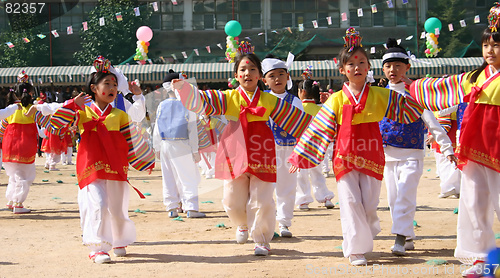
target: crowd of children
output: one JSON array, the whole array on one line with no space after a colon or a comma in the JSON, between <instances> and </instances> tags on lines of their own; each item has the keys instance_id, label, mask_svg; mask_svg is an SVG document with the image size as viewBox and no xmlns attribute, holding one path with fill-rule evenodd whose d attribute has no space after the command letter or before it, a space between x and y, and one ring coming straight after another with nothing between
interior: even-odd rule
<instances>
[{"instance_id":1,"label":"crowd of children","mask_svg":"<svg viewBox=\"0 0 500 278\"><path fill-rule=\"evenodd\" d=\"M206 178L224 179L223 207L236 228L235 241L244 245L250 236L255 244L254 255L267 256L277 223L281 237L293 237L290 230L295 206L305 210L313 200L311 189L316 200L331 210L335 194L327 188L322 164L330 165L326 157L329 147L333 150L331 161L337 184L343 240L342 252L352 265L367 265L365 254L373 251L373 239L381 231L377 211L383 177L385 181L395 243L391 248L393 254L400 256L415 248L413 222L416 209L417 188L422 174L425 145L433 142L441 181L441 198L456 196L459 200L456 257L470 266L463 274L472 274L481 272L488 252L495 247L495 236L492 229L494 210L499 220L500 146L493 138L500 135L500 118L498 86L500 69L500 4L490 9L489 26L482 35L484 64L473 72L442 78L426 78L413 81L405 77L410 65L410 55L393 39L389 39L382 63L385 79L381 87L371 85L367 78L371 66L369 56L361 45L362 37L354 28L347 29L337 67L346 80L341 89L322 103L320 99L320 86L306 70L304 80L298 83L298 97L289 92L293 85L289 71L294 56L290 54L286 62L270 56L260 61L250 44L242 42L234 64L234 76L240 86L227 90L200 90L185 80L185 75L170 71L162 84L167 96L157 106L151 149L135 125L145 117L145 101L137 82L130 82L101 55L96 59L86 86L86 91L63 103L34 102L32 86L26 73L20 73L18 85L7 94L7 108L0 110L3 166L9 178L6 194L8 208L16 214L30 213L23 205L35 176L35 161L38 134L44 138L41 147L46 154L46 168L53 171L64 153L64 164L71 165L72 135L78 131L81 137L76 162L79 189L78 200L84 244L91 250L89 257L96 263L110 262L109 250L117 256L126 256L126 246L136 241L135 226L128 216L129 183L127 177L129 165L139 170L151 170L154 166L154 151L161 162L163 200L168 216L173 218L185 210L188 218L206 217L199 209L198 188L201 178L197 163L202 161ZM133 104L122 96L132 92ZM261 81L270 91L260 90Z\"/></svg>"}]
</instances>

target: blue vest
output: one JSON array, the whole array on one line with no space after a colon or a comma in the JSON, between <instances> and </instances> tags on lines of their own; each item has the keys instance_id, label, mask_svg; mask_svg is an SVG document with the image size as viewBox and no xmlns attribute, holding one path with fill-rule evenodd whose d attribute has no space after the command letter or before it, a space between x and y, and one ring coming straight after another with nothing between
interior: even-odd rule
<instances>
[{"instance_id":1,"label":"blue vest","mask_svg":"<svg viewBox=\"0 0 500 278\"><path fill-rule=\"evenodd\" d=\"M271 121L267 121L267 124L271 129L273 133L275 140L276 144L280 146L295 146L297 142L295 137L294 137L290 135L279 126L275 123L271 123ZM295 96L287 92L286 94L288 94L282 99L292 105Z\"/></svg>"},{"instance_id":2,"label":"blue vest","mask_svg":"<svg viewBox=\"0 0 500 278\"><path fill-rule=\"evenodd\" d=\"M462 129L461 128L461 125L463 118L464 113L466 108L467 108L468 104L469 103L463 103L459 104L457 112L457 120L458 130Z\"/></svg>"},{"instance_id":3,"label":"blue vest","mask_svg":"<svg viewBox=\"0 0 500 278\"><path fill-rule=\"evenodd\" d=\"M426 126L421 118L416 121L416 122L408 124L402 124L389 119L385 117L379 123L380 131L382 135L383 143L384 145L388 145L400 148L415 149L424 149L424 136L426 132Z\"/></svg>"},{"instance_id":4,"label":"blue vest","mask_svg":"<svg viewBox=\"0 0 500 278\"><path fill-rule=\"evenodd\" d=\"M119 93L115 99L114 107L119 109L127 113L124 102L124 97L122 93Z\"/></svg>"},{"instance_id":5,"label":"blue vest","mask_svg":"<svg viewBox=\"0 0 500 278\"><path fill-rule=\"evenodd\" d=\"M166 99L159 104L159 109L157 109L161 112L157 115L157 121L158 129L163 140L186 140L189 138L188 131L188 119L189 121L188 111L179 100L173 99Z\"/></svg>"}]
</instances>

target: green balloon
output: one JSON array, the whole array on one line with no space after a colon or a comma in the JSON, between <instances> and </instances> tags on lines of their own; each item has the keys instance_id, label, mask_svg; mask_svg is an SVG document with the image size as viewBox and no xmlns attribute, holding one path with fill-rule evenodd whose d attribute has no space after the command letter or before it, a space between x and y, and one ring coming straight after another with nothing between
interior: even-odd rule
<instances>
[{"instance_id":1,"label":"green balloon","mask_svg":"<svg viewBox=\"0 0 500 278\"><path fill-rule=\"evenodd\" d=\"M432 17L426 20L424 24L424 29L425 29L427 33L435 33L435 29L437 28L441 31L442 25L441 21L438 18Z\"/></svg>"},{"instance_id":2,"label":"green balloon","mask_svg":"<svg viewBox=\"0 0 500 278\"><path fill-rule=\"evenodd\" d=\"M240 35L242 30L242 26L241 25L238 21L234 20L230 20L232 21L227 22L224 29L226 34L229 36L234 37L236 37Z\"/></svg>"}]
</instances>

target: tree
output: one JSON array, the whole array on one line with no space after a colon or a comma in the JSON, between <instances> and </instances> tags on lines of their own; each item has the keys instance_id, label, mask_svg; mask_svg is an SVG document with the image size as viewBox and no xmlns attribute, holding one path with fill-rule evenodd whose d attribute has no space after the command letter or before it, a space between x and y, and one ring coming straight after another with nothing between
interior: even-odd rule
<instances>
[{"instance_id":1,"label":"tree","mask_svg":"<svg viewBox=\"0 0 500 278\"><path fill-rule=\"evenodd\" d=\"M40 34L43 26L44 25L40 25L36 16L32 14L18 14L10 16L10 25L12 29L11 31L2 33L0 35L0 41L5 43L0 46L0 67L4 68L11 67L42 66L48 64L48 41L37 38L34 34ZM12 48L5 44L7 42L11 42L14 46ZM30 42L25 42L22 38L27 38Z\"/></svg>"},{"instance_id":2,"label":"tree","mask_svg":"<svg viewBox=\"0 0 500 278\"><path fill-rule=\"evenodd\" d=\"M75 53L74 57L79 65L90 65L98 55L102 55L108 59L114 64L118 64L128 58L135 53L137 39L135 33L139 26L148 25L149 19L152 13L152 8L149 4L140 6L140 16L136 16L133 9L138 6L138 2L133 0L99 0L96 8L89 13L88 23L89 29L81 33L82 43L82 50ZM100 27L99 22L100 17L105 17L105 25ZM119 22L114 15L121 13L123 20Z\"/></svg>"},{"instance_id":3,"label":"tree","mask_svg":"<svg viewBox=\"0 0 500 278\"><path fill-rule=\"evenodd\" d=\"M437 0L429 2L428 18L433 17L439 18L443 25L443 27L438 39L438 46L443 49L438 55L442 57L456 57L456 55L467 47L471 41L472 36L470 28L461 28L460 25L456 26L458 22L466 17L467 11L465 4L466 1L458 0ZM453 32L448 31L447 23L455 23ZM423 57L426 54L421 53Z\"/></svg>"}]
</instances>

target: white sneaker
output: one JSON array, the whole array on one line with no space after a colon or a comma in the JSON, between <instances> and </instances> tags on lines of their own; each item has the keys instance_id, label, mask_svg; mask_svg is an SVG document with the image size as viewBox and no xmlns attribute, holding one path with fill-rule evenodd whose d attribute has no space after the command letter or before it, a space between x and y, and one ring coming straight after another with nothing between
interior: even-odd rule
<instances>
[{"instance_id":1,"label":"white sneaker","mask_svg":"<svg viewBox=\"0 0 500 278\"><path fill-rule=\"evenodd\" d=\"M67 162L62 162L62 165L67 165Z\"/></svg>"},{"instance_id":2,"label":"white sneaker","mask_svg":"<svg viewBox=\"0 0 500 278\"><path fill-rule=\"evenodd\" d=\"M238 226L236 230L236 240L238 244L243 244L247 242L248 238L248 228L240 226Z\"/></svg>"},{"instance_id":3,"label":"white sneaker","mask_svg":"<svg viewBox=\"0 0 500 278\"><path fill-rule=\"evenodd\" d=\"M406 240L405 244L404 246L405 250L415 250L415 248L414 241L412 240Z\"/></svg>"},{"instance_id":4,"label":"white sneaker","mask_svg":"<svg viewBox=\"0 0 500 278\"><path fill-rule=\"evenodd\" d=\"M349 256L349 261L353 266L366 265L367 263L367 261L363 254L353 254Z\"/></svg>"},{"instance_id":5,"label":"white sneaker","mask_svg":"<svg viewBox=\"0 0 500 278\"><path fill-rule=\"evenodd\" d=\"M168 211L169 217L170 218L174 218L178 217L178 213L176 209L175 209Z\"/></svg>"},{"instance_id":6,"label":"white sneaker","mask_svg":"<svg viewBox=\"0 0 500 278\"><path fill-rule=\"evenodd\" d=\"M124 247L116 247L118 248L113 248L113 253L118 257L122 257L126 256L127 252L126 253L126 248Z\"/></svg>"},{"instance_id":7,"label":"white sneaker","mask_svg":"<svg viewBox=\"0 0 500 278\"><path fill-rule=\"evenodd\" d=\"M200 212L192 210L188 211L187 212L187 218L204 218L206 217L205 213Z\"/></svg>"},{"instance_id":8,"label":"white sneaker","mask_svg":"<svg viewBox=\"0 0 500 278\"><path fill-rule=\"evenodd\" d=\"M98 264L109 263L111 262L111 259L108 253L104 252L100 252L94 253L96 252L91 252L89 256L89 258Z\"/></svg>"},{"instance_id":9,"label":"white sneaker","mask_svg":"<svg viewBox=\"0 0 500 278\"><path fill-rule=\"evenodd\" d=\"M335 207L332 201L331 203L331 200L326 200L325 205L326 208L329 209L333 209Z\"/></svg>"},{"instance_id":10,"label":"white sneaker","mask_svg":"<svg viewBox=\"0 0 500 278\"><path fill-rule=\"evenodd\" d=\"M406 255L406 252L405 247L399 244L396 244L391 247L391 249L392 253L397 256L402 256Z\"/></svg>"},{"instance_id":11,"label":"white sneaker","mask_svg":"<svg viewBox=\"0 0 500 278\"><path fill-rule=\"evenodd\" d=\"M59 169L54 166L50 166L49 169L49 171L59 171Z\"/></svg>"},{"instance_id":12,"label":"white sneaker","mask_svg":"<svg viewBox=\"0 0 500 278\"><path fill-rule=\"evenodd\" d=\"M267 256L269 253L270 249L270 245L267 243L258 243L255 245L254 252L255 256Z\"/></svg>"},{"instance_id":13,"label":"white sneaker","mask_svg":"<svg viewBox=\"0 0 500 278\"><path fill-rule=\"evenodd\" d=\"M307 203L305 203L300 205L299 204L299 209L305 211L309 210L309 207Z\"/></svg>"},{"instance_id":14,"label":"white sneaker","mask_svg":"<svg viewBox=\"0 0 500 278\"><path fill-rule=\"evenodd\" d=\"M23 207L14 207L13 209L13 213L16 214L26 214L31 212L31 210Z\"/></svg>"},{"instance_id":15,"label":"white sneaker","mask_svg":"<svg viewBox=\"0 0 500 278\"><path fill-rule=\"evenodd\" d=\"M455 191L455 189L453 189L449 191L444 193L440 193L438 196L438 198L447 198L449 197L458 194Z\"/></svg>"},{"instance_id":16,"label":"white sneaker","mask_svg":"<svg viewBox=\"0 0 500 278\"><path fill-rule=\"evenodd\" d=\"M476 277L475 275L484 275L484 270L485 266L484 262L475 262L474 265L469 268L465 270L461 273L463 277L469 277L469 275Z\"/></svg>"},{"instance_id":17,"label":"white sneaker","mask_svg":"<svg viewBox=\"0 0 500 278\"><path fill-rule=\"evenodd\" d=\"M292 237L292 233L289 231L288 227L280 224L279 227L279 229L281 237L291 238Z\"/></svg>"},{"instance_id":18,"label":"white sneaker","mask_svg":"<svg viewBox=\"0 0 500 278\"><path fill-rule=\"evenodd\" d=\"M323 172L323 176L326 178L330 177L329 176L329 173L327 172Z\"/></svg>"},{"instance_id":19,"label":"white sneaker","mask_svg":"<svg viewBox=\"0 0 500 278\"><path fill-rule=\"evenodd\" d=\"M215 177L212 175L208 175L208 174L204 177L207 179L212 179Z\"/></svg>"}]
</instances>

